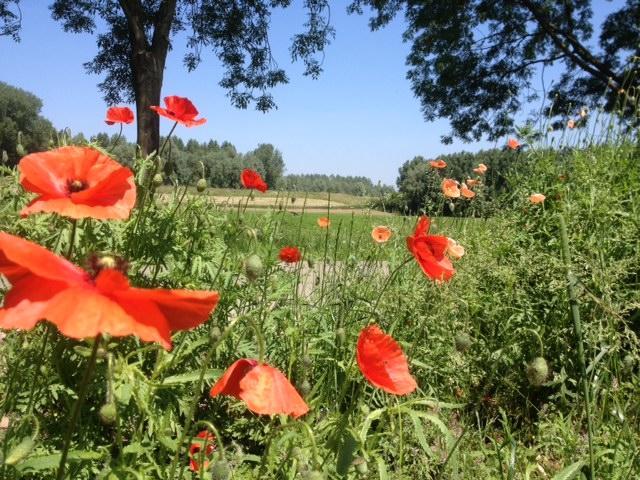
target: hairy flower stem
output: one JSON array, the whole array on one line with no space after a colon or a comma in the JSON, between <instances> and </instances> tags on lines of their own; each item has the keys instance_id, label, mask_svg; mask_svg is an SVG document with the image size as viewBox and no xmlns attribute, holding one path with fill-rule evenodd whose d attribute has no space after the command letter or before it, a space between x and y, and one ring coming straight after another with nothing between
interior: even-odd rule
<instances>
[{"instance_id":1,"label":"hairy flower stem","mask_svg":"<svg viewBox=\"0 0 640 480\"><path fill-rule=\"evenodd\" d=\"M56 480L63 480L65 476L65 468L72 436L84 401L88 385L93 373L96 363L97 354L101 341L101 336L99 333L95 338L94 343L89 360L81 381L78 392L78 396L73 406L69 423L64 438L63 448L56 478Z\"/></svg>"},{"instance_id":2,"label":"hairy flower stem","mask_svg":"<svg viewBox=\"0 0 640 480\"><path fill-rule=\"evenodd\" d=\"M107 149L107 153L111 153L118 144L121 138L123 130L123 126L121 122L118 135L109 149L108 151Z\"/></svg>"},{"instance_id":3,"label":"hairy flower stem","mask_svg":"<svg viewBox=\"0 0 640 480\"><path fill-rule=\"evenodd\" d=\"M77 220L72 218L71 223L71 229L68 248L66 254L66 258L70 260L73 253L77 229Z\"/></svg>"},{"instance_id":4,"label":"hairy flower stem","mask_svg":"<svg viewBox=\"0 0 640 480\"><path fill-rule=\"evenodd\" d=\"M589 461L590 467L589 478L595 479L595 463L593 445L593 431L590 408L590 399L589 382L586 367L583 342L582 326L576 292L574 287L578 281L571 270L569 246L566 223L562 214L559 214L559 218L563 260L566 268L567 284L571 314L573 319L575 332L577 338L578 356L579 366L581 370L582 378L585 412L587 423L587 430L589 453Z\"/></svg>"}]
</instances>

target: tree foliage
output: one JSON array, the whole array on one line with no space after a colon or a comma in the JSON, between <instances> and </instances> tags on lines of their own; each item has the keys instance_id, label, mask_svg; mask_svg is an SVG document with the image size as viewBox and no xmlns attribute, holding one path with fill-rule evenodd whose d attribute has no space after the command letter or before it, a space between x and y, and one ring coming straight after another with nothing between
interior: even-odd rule
<instances>
[{"instance_id":1,"label":"tree foliage","mask_svg":"<svg viewBox=\"0 0 640 480\"><path fill-rule=\"evenodd\" d=\"M0 36L11 36L15 41L19 41L19 31L21 26L22 14L19 5L19 0L0 0Z\"/></svg>"},{"instance_id":2,"label":"tree foliage","mask_svg":"<svg viewBox=\"0 0 640 480\"><path fill-rule=\"evenodd\" d=\"M357 196L371 196L383 194L392 191L391 187L379 183L375 186L369 178L362 176L351 176L316 174L291 174L284 177L278 185L279 189L292 191L321 192L344 193Z\"/></svg>"},{"instance_id":3,"label":"tree foliage","mask_svg":"<svg viewBox=\"0 0 640 480\"><path fill-rule=\"evenodd\" d=\"M547 93L554 112L565 114L584 105L595 106L605 90L607 110L614 110L616 103L616 94L621 88L628 91L640 87L640 0L627 0L624 6L607 17L603 24L598 40L598 48L591 46L594 29L592 2L588 0L567 1L515 0L500 2L485 0L446 2L435 0L406 1L396 0L354 0L349 11L361 13L366 5L374 11L369 25L373 30L381 28L403 11L408 26L403 38L413 44L407 60L409 67L408 76L415 94L420 99L425 119L429 121L443 117L450 119L452 132L442 138L445 143L450 143L453 135L468 141L477 140L486 135L493 140L511 132L514 126L514 115L539 96L533 85L539 68L557 64L564 65L564 73ZM633 117L637 108L629 106L624 113Z\"/></svg>"}]
</instances>

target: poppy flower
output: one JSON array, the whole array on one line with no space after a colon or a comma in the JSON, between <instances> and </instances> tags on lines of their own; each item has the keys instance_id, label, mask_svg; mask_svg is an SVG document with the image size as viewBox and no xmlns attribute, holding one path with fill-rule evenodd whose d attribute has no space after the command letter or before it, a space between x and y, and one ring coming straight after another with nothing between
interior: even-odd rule
<instances>
[{"instance_id":1,"label":"poppy flower","mask_svg":"<svg viewBox=\"0 0 640 480\"><path fill-rule=\"evenodd\" d=\"M279 253L279 257L281 261L288 263L295 263L301 261L301 253L297 247L288 246L282 248Z\"/></svg>"},{"instance_id":2,"label":"poppy flower","mask_svg":"<svg viewBox=\"0 0 640 480\"><path fill-rule=\"evenodd\" d=\"M397 342L390 336L386 334L376 325L370 325L363 329L358 337L356 356L358 365L365 378L373 385L389 393L397 395L406 395L414 391L417 387L416 381L410 374L406 357Z\"/></svg>"},{"instance_id":3,"label":"poppy flower","mask_svg":"<svg viewBox=\"0 0 640 480\"><path fill-rule=\"evenodd\" d=\"M231 396L245 402L248 409L257 414L272 415L280 414L289 415L297 418L307 413L309 409L305 402L285 376L277 369L266 364L260 364L257 360L244 358L236 361L228 368L211 389L210 396L214 397L220 394Z\"/></svg>"},{"instance_id":4,"label":"poppy flower","mask_svg":"<svg viewBox=\"0 0 640 480\"><path fill-rule=\"evenodd\" d=\"M52 212L76 219L86 218L107 219L127 219L136 201L136 190L133 173L127 168L95 149L86 147L65 146L51 151L35 153L23 157L18 165L21 186L26 190L39 195L19 212L23 217L38 212Z\"/></svg>"},{"instance_id":5,"label":"poppy flower","mask_svg":"<svg viewBox=\"0 0 640 480\"><path fill-rule=\"evenodd\" d=\"M198 433L195 438L198 440L192 442L189 449L190 469L195 472L200 471L200 464L198 463L202 458L206 459L203 463L203 468L207 470L209 463L208 457L210 457L216 448L215 441L215 436L210 432L205 430Z\"/></svg>"},{"instance_id":6,"label":"poppy flower","mask_svg":"<svg viewBox=\"0 0 640 480\"><path fill-rule=\"evenodd\" d=\"M241 183L244 188L257 190L263 193L267 191L268 186L262 178L260 174L254 170L246 168L241 172L241 178L240 176Z\"/></svg>"},{"instance_id":7,"label":"poppy flower","mask_svg":"<svg viewBox=\"0 0 640 480\"><path fill-rule=\"evenodd\" d=\"M450 179L444 179L441 185L442 191L445 196L449 198L459 198L461 193L456 180Z\"/></svg>"},{"instance_id":8,"label":"poppy flower","mask_svg":"<svg viewBox=\"0 0 640 480\"><path fill-rule=\"evenodd\" d=\"M485 174L488 168L485 164L481 163L477 167L472 170L477 174L481 175Z\"/></svg>"},{"instance_id":9,"label":"poppy flower","mask_svg":"<svg viewBox=\"0 0 640 480\"><path fill-rule=\"evenodd\" d=\"M320 217L317 219L317 223L320 228L327 228L330 226L331 222L329 218L327 217Z\"/></svg>"},{"instance_id":10,"label":"poppy flower","mask_svg":"<svg viewBox=\"0 0 640 480\"><path fill-rule=\"evenodd\" d=\"M446 253L452 258L456 260L460 259L465 254L465 250L463 246L458 244L456 241L450 238L446 238L448 243Z\"/></svg>"},{"instance_id":11,"label":"poppy flower","mask_svg":"<svg viewBox=\"0 0 640 480\"><path fill-rule=\"evenodd\" d=\"M575 127L575 121L573 119L569 119L567 122L567 127L570 129L574 129Z\"/></svg>"},{"instance_id":12,"label":"poppy flower","mask_svg":"<svg viewBox=\"0 0 640 480\"><path fill-rule=\"evenodd\" d=\"M481 184L481 181L477 179L470 179L470 178L465 181L465 182L469 188L472 188Z\"/></svg>"},{"instance_id":13,"label":"poppy flower","mask_svg":"<svg viewBox=\"0 0 640 480\"><path fill-rule=\"evenodd\" d=\"M530 195L529 200L529 201L534 204L539 204L544 202L546 198L546 196L542 194L538 193L537 193Z\"/></svg>"},{"instance_id":14,"label":"poppy flower","mask_svg":"<svg viewBox=\"0 0 640 480\"><path fill-rule=\"evenodd\" d=\"M4 299L4 304L0 310L0 328L31 330L41 319L54 323L60 332L68 337L80 339L95 336L102 333L118 336L135 335L144 341L156 341L168 350L171 346L171 331L191 329L203 323L218 303L219 297L218 292L132 288L124 274L124 262L111 257L93 258L91 262L91 271L86 271L65 259L34 243L0 231L0 272L12 284Z\"/></svg>"},{"instance_id":15,"label":"poppy flower","mask_svg":"<svg viewBox=\"0 0 640 480\"><path fill-rule=\"evenodd\" d=\"M195 119L199 112L188 98L176 96L167 96L164 99L166 109L159 106L151 106L149 107L159 115L188 127L198 126L206 123L206 118Z\"/></svg>"},{"instance_id":16,"label":"poppy flower","mask_svg":"<svg viewBox=\"0 0 640 480\"><path fill-rule=\"evenodd\" d=\"M422 216L417 225L414 234L407 238L407 247L414 256L426 276L432 279L445 281L449 280L453 277L455 270L451 262L445 255L448 245L448 239L444 236L428 235L430 225L430 221L428 217Z\"/></svg>"},{"instance_id":17,"label":"poppy flower","mask_svg":"<svg viewBox=\"0 0 640 480\"><path fill-rule=\"evenodd\" d=\"M134 119L134 114L132 110L128 107L108 107L105 123L108 125L112 125L116 123L120 123L129 124L133 123Z\"/></svg>"},{"instance_id":18,"label":"poppy flower","mask_svg":"<svg viewBox=\"0 0 640 480\"><path fill-rule=\"evenodd\" d=\"M469 189L465 183L462 183L462 184L460 188L460 194L465 198L470 199L475 197L476 193Z\"/></svg>"},{"instance_id":19,"label":"poppy flower","mask_svg":"<svg viewBox=\"0 0 640 480\"><path fill-rule=\"evenodd\" d=\"M517 150L521 145L518 140L513 138L509 138L507 142L507 147L512 150Z\"/></svg>"},{"instance_id":20,"label":"poppy flower","mask_svg":"<svg viewBox=\"0 0 640 480\"><path fill-rule=\"evenodd\" d=\"M440 159L439 159L435 161L430 161L429 163L432 168L439 169L443 169L447 167L447 163L444 161Z\"/></svg>"},{"instance_id":21,"label":"poppy flower","mask_svg":"<svg viewBox=\"0 0 640 480\"><path fill-rule=\"evenodd\" d=\"M392 235L392 230L385 226L378 226L372 229L371 235L374 241L378 243L384 243L388 241Z\"/></svg>"}]
</instances>

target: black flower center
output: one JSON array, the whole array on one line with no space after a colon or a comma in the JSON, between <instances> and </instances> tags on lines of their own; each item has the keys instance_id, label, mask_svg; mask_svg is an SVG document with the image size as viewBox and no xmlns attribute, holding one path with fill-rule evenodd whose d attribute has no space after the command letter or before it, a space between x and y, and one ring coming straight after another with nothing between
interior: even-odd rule
<instances>
[{"instance_id":1,"label":"black flower center","mask_svg":"<svg viewBox=\"0 0 640 480\"><path fill-rule=\"evenodd\" d=\"M87 261L87 270L92 278L96 278L102 270L108 269L117 270L126 276L128 269L128 262L123 258L115 255L99 254L94 253L90 255Z\"/></svg>"},{"instance_id":2,"label":"black flower center","mask_svg":"<svg viewBox=\"0 0 640 480\"><path fill-rule=\"evenodd\" d=\"M69 192L72 193L79 192L86 189L88 187L87 183L79 179L76 179L72 180L68 180L67 185Z\"/></svg>"}]
</instances>

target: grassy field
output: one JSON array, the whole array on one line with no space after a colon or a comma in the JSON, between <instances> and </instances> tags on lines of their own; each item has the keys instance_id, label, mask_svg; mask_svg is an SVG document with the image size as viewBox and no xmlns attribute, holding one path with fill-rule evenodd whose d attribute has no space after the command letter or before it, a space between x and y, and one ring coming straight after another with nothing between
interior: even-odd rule
<instances>
[{"instance_id":1,"label":"grassy field","mask_svg":"<svg viewBox=\"0 0 640 480\"><path fill-rule=\"evenodd\" d=\"M132 338L111 338L103 346L72 441L69 469L73 479L296 479L464 480L472 478L509 480L632 479L640 477L640 312L640 171L637 144L622 143L590 148L559 157L548 151L526 150L511 193L501 200L500 213L488 219L433 218L432 233L449 236L465 247L465 255L454 263L456 273L450 282L435 282L424 275L405 246L418 218L370 215L361 209L350 213L330 212L331 228L321 230L315 222L322 212L302 213L270 208L259 211L223 208L207 195L186 195L180 204L172 194L124 222L79 221L73 250L69 244L71 225L67 219L42 214L20 219L17 213L28 198L12 179L0 193L0 229L35 240L83 265L93 252L106 252L127 258L129 279L135 286L219 290L221 300L210 320L192 331L175 333L171 352ZM67 338L42 324L30 331L8 330L0 348L0 404L2 455L0 478L52 479L92 343ZM243 401L228 396L211 398L207 392L227 367L240 358L260 358L282 371L309 405L309 414L296 418L252 414ZM394 396L370 384L359 370L355 352L361 329L374 322L399 342L419 388L408 396ZM191 437L206 429L215 435L216 448L202 472L189 470ZM303 261L287 267L277 260L279 248L292 244L302 249ZM386 244L373 243L370 232L377 224L389 226L394 234ZM117 414L109 423L99 413L105 404L113 405ZM533 206L527 199L534 192L546 194L545 203ZM567 223L566 236L562 236L561 217ZM30 448L19 448L26 437Z\"/></svg>"}]
</instances>

